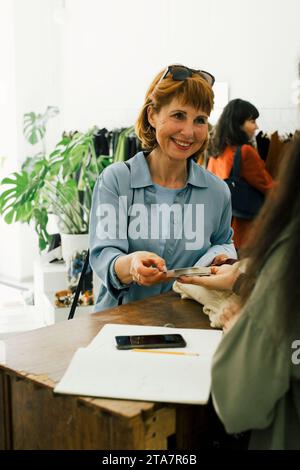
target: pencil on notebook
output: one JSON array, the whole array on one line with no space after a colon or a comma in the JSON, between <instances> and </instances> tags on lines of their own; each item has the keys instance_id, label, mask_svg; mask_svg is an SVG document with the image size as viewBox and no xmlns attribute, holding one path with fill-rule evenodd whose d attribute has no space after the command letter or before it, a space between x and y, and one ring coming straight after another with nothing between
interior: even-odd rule
<instances>
[{"instance_id":1,"label":"pencil on notebook","mask_svg":"<svg viewBox=\"0 0 300 470\"><path fill-rule=\"evenodd\" d=\"M132 352L141 352L145 353L164 354L175 355L194 356L199 356L199 354L198 353L186 352L168 351L164 351L149 349L132 349Z\"/></svg>"}]
</instances>

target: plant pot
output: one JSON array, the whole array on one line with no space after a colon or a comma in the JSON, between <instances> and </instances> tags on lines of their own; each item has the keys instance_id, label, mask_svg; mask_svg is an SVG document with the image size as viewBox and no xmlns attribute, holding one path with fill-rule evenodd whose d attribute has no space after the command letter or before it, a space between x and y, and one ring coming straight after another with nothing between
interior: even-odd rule
<instances>
[{"instance_id":1,"label":"plant pot","mask_svg":"<svg viewBox=\"0 0 300 470\"><path fill-rule=\"evenodd\" d=\"M81 252L88 249L88 245L89 241L88 238L88 234L69 234L61 233L62 256L65 262L68 263L75 251L76 252Z\"/></svg>"},{"instance_id":2,"label":"plant pot","mask_svg":"<svg viewBox=\"0 0 300 470\"><path fill-rule=\"evenodd\" d=\"M48 220L47 224L46 229L49 235L51 235L56 234L60 232L58 223L59 219L57 215L52 213L49 213L48 216Z\"/></svg>"}]
</instances>

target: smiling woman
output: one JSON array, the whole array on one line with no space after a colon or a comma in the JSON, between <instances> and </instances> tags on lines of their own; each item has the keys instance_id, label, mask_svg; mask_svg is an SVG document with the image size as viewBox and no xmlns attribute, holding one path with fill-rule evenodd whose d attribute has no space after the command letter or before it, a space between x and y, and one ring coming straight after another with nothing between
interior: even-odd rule
<instances>
[{"instance_id":1,"label":"smiling woman","mask_svg":"<svg viewBox=\"0 0 300 470\"><path fill-rule=\"evenodd\" d=\"M188 104L183 104L182 99L175 98L167 105L166 105L158 112L152 104L147 108L148 116L148 121L156 132L156 139L158 144L148 157L151 171L151 165L154 178L153 181L159 184L166 181L159 181L159 176L163 176L162 171L156 174L154 161L159 158L160 160L167 159L169 165L176 165L177 171L182 168L178 164L178 160L183 161L184 168L186 168L185 159L199 152L199 148L202 148L207 138L208 131L207 114L203 111L195 108ZM183 181L176 181L180 184L185 184L186 172L182 172ZM165 163L163 161L159 164L164 167ZM169 181L170 188L174 182Z\"/></svg>"},{"instance_id":2,"label":"smiling woman","mask_svg":"<svg viewBox=\"0 0 300 470\"><path fill-rule=\"evenodd\" d=\"M207 124L207 118L210 114L213 108L214 96L212 89L214 81L214 77L207 72L193 70L183 66L169 66L164 72L157 75L150 86L146 94L145 102L140 113L136 126L137 133L141 140L145 150L153 151L158 144L158 138L155 126L151 121L154 114L159 116L162 109L164 114L167 106L173 103L173 118L179 120L183 120L185 112L182 113L182 107L186 106L195 113L199 115L201 122ZM203 151L206 148L208 137L207 127L205 137L201 142L201 145L191 153L196 159ZM176 104L180 106L176 111ZM180 133L180 128L176 131ZM203 122L202 118L206 118Z\"/></svg>"},{"instance_id":3,"label":"smiling woman","mask_svg":"<svg viewBox=\"0 0 300 470\"><path fill-rule=\"evenodd\" d=\"M166 270L188 266L208 266L219 255L235 257L236 253L232 242L230 194L226 184L196 164L196 160L206 147L208 139L208 118L213 106L214 95L212 89L214 78L210 73L200 70L196 70L180 65L171 65L155 77L146 94L145 101L136 124L136 131L144 149L127 162L128 168L122 163L111 164L100 176L94 190L90 224L90 246L92 267L103 282L95 310L101 310L114 306L122 299L125 303L168 291L172 286L172 281L166 274Z\"/></svg>"}]
</instances>

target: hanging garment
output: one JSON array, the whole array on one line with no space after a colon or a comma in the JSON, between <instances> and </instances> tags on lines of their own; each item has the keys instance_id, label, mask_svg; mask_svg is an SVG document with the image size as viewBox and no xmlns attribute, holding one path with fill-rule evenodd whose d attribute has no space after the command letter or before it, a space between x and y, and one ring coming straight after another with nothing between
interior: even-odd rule
<instances>
[{"instance_id":1,"label":"hanging garment","mask_svg":"<svg viewBox=\"0 0 300 470\"><path fill-rule=\"evenodd\" d=\"M99 129L97 133L94 138L94 143L95 151L97 156L102 155L109 155L109 134L106 128L102 128L104 129Z\"/></svg>"},{"instance_id":2,"label":"hanging garment","mask_svg":"<svg viewBox=\"0 0 300 470\"><path fill-rule=\"evenodd\" d=\"M256 137L257 149L260 156L265 162L266 160L270 144L270 139L266 134L261 131L256 135Z\"/></svg>"},{"instance_id":3,"label":"hanging garment","mask_svg":"<svg viewBox=\"0 0 300 470\"><path fill-rule=\"evenodd\" d=\"M136 154L136 149L140 152L140 145L134 130L134 126L130 126L132 127L126 128L121 130L118 137L118 143L114 155L114 162L125 161L129 160L132 156Z\"/></svg>"},{"instance_id":4,"label":"hanging garment","mask_svg":"<svg viewBox=\"0 0 300 470\"><path fill-rule=\"evenodd\" d=\"M119 135L118 142L114 155L114 162L116 162L125 161L128 148L126 144L126 140L128 135L134 131L134 127L131 127L123 129Z\"/></svg>"},{"instance_id":5,"label":"hanging garment","mask_svg":"<svg viewBox=\"0 0 300 470\"><path fill-rule=\"evenodd\" d=\"M266 160L266 168L272 177L272 178L276 178L278 174L279 169L283 153L284 142L280 139L277 131L271 135L271 137L270 144Z\"/></svg>"}]
</instances>

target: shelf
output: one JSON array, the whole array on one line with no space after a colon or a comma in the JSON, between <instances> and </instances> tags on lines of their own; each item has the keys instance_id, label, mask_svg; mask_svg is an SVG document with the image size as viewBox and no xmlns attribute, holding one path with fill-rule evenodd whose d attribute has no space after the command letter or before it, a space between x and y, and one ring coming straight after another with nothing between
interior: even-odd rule
<instances>
[{"instance_id":1,"label":"shelf","mask_svg":"<svg viewBox=\"0 0 300 470\"><path fill-rule=\"evenodd\" d=\"M71 306L65 307L56 307L54 304L55 292L47 292L44 294L45 316L45 320L48 325L59 322L67 320L70 310ZM75 313L75 317L83 315L90 314L94 312L94 305L90 306L77 306Z\"/></svg>"},{"instance_id":2,"label":"shelf","mask_svg":"<svg viewBox=\"0 0 300 470\"><path fill-rule=\"evenodd\" d=\"M67 273L67 268L65 263L60 262L44 263L40 258L34 262L34 290L35 306L42 312L44 312L44 322L48 325L62 321L67 320L70 309L70 307L59 308L54 305L56 292L64 290L68 288ZM94 309L94 305L90 306L78 306L75 314L76 316L93 313ZM99 280L94 277L94 287L95 285L98 292Z\"/></svg>"}]
</instances>

